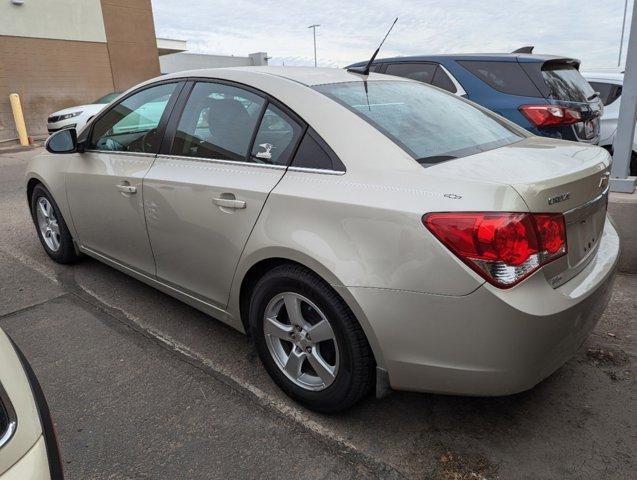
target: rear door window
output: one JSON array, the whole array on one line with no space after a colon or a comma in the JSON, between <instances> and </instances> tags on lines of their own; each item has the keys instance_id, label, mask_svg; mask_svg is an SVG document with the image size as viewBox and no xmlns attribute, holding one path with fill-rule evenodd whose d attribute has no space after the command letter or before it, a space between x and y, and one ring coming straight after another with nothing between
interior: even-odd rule
<instances>
[{"instance_id":1,"label":"rear door window","mask_svg":"<svg viewBox=\"0 0 637 480\"><path fill-rule=\"evenodd\" d=\"M621 96L622 86L614 84L602 82L589 82L592 88L600 94L600 98L604 105L610 105Z\"/></svg>"},{"instance_id":2,"label":"rear door window","mask_svg":"<svg viewBox=\"0 0 637 480\"><path fill-rule=\"evenodd\" d=\"M432 63L396 63L394 64L389 64L386 69L385 73L389 75L393 75L420 81L424 83L432 84L437 65Z\"/></svg>"},{"instance_id":3,"label":"rear door window","mask_svg":"<svg viewBox=\"0 0 637 480\"><path fill-rule=\"evenodd\" d=\"M223 84L200 82L195 85L186 104L177 128L171 151L175 155L241 161L246 161L251 140L266 100L255 94L239 88Z\"/></svg>"},{"instance_id":4,"label":"rear door window","mask_svg":"<svg viewBox=\"0 0 637 480\"><path fill-rule=\"evenodd\" d=\"M566 64L545 64L542 68L542 75L545 82L549 89L549 94L551 98L558 100L581 102L587 102L594 94L594 90L581 74L574 66Z\"/></svg>"},{"instance_id":5,"label":"rear door window","mask_svg":"<svg viewBox=\"0 0 637 480\"><path fill-rule=\"evenodd\" d=\"M505 93L513 95L533 97L539 97L541 94L521 67L517 61L506 62L500 61L459 61L457 62L480 79L496 90Z\"/></svg>"}]
</instances>

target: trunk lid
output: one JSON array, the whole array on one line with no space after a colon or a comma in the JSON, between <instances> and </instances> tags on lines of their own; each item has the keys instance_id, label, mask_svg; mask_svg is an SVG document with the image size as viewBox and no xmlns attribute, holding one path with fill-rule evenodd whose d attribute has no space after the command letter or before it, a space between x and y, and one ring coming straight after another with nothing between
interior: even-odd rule
<instances>
[{"instance_id":1,"label":"trunk lid","mask_svg":"<svg viewBox=\"0 0 637 480\"><path fill-rule=\"evenodd\" d=\"M533 137L508 146L430 167L429 171L433 174L505 184L515 189L533 213L546 213L559 212L565 214L568 254L545 266L544 271L551 284L556 288L580 272L596 252L603 231L606 214L610 158L605 150L579 143L566 142L540 137Z\"/></svg>"}]
</instances>

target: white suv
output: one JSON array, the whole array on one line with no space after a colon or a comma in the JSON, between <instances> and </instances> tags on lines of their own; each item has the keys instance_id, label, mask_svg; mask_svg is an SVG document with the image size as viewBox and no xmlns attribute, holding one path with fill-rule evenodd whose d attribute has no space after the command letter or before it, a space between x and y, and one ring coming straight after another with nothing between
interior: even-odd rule
<instances>
[{"instance_id":1,"label":"white suv","mask_svg":"<svg viewBox=\"0 0 637 480\"><path fill-rule=\"evenodd\" d=\"M612 149L613 144L617 127L620 103L624 78L623 72L614 73L602 72L589 72L582 74L595 91L599 92L602 101L604 105L603 115L601 119L600 136L600 140L599 145L608 149ZM633 140L633 152L631 162L631 175L637 174L637 128Z\"/></svg>"}]
</instances>

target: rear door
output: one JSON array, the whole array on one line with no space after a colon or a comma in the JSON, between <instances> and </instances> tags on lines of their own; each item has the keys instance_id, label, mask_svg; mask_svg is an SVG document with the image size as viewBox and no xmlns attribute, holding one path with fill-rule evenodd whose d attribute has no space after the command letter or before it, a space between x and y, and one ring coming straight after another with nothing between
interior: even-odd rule
<instances>
[{"instance_id":1,"label":"rear door","mask_svg":"<svg viewBox=\"0 0 637 480\"><path fill-rule=\"evenodd\" d=\"M156 264L158 279L221 308L226 306L231 283L240 254L270 192L282 177L303 132L302 123L258 92L226 82L201 81L193 84L184 107L171 118L162 151L144 179L144 194L147 228Z\"/></svg>"}]
</instances>

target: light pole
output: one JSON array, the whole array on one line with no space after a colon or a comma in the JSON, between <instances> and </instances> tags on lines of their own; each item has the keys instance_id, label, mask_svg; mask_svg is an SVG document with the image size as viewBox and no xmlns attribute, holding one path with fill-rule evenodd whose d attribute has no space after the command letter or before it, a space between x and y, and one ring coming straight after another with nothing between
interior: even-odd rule
<instances>
[{"instance_id":1,"label":"light pole","mask_svg":"<svg viewBox=\"0 0 637 480\"><path fill-rule=\"evenodd\" d=\"M628 0L625 0L623 19L622 24L622 28L619 53L618 62L617 66L620 67L621 65L621 61L623 45L624 36L625 30L626 18L627 12Z\"/></svg>"},{"instance_id":2,"label":"light pole","mask_svg":"<svg viewBox=\"0 0 637 480\"><path fill-rule=\"evenodd\" d=\"M319 24L314 24L308 27L313 29L314 53L314 66L317 67L317 63L316 44L316 28L320 26Z\"/></svg>"}]
</instances>

